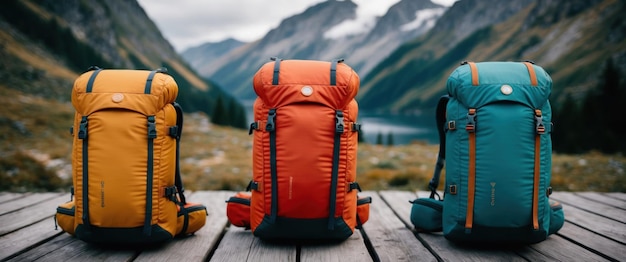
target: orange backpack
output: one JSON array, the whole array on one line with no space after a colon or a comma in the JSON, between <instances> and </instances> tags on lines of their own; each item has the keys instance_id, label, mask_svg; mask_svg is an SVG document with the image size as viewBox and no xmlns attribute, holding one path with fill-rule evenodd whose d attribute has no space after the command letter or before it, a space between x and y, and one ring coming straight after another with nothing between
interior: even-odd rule
<instances>
[{"instance_id":1,"label":"orange backpack","mask_svg":"<svg viewBox=\"0 0 626 262\"><path fill-rule=\"evenodd\" d=\"M357 193L360 189L356 181L357 139L360 126L357 122L358 106L354 98L359 88L359 77L342 59L329 62L301 60L284 60L274 59L261 67L255 75L253 83L257 98L254 104L254 120L249 131L254 132L253 149L253 179L250 184L251 195L239 194L228 200L227 214L234 225L250 227L255 236L267 239L345 239L352 235L354 228L367 220L371 198L363 198L357 215ZM241 216L246 214L249 207L249 220Z\"/></svg>"},{"instance_id":2,"label":"orange backpack","mask_svg":"<svg viewBox=\"0 0 626 262\"><path fill-rule=\"evenodd\" d=\"M182 133L182 109L174 102L178 93L178 86L172 77L166 74L166 70L106 70L93 67L75 80L72 95L72 104L76 110L73 131L72 169L73 175L72 201L59 206L55 217L63 230L87 242L114 244L141 244L159 242L195 232L204 225L207 213L203 205L185 202L178 162L180 137Z\"/></svg>"}]
</instances>

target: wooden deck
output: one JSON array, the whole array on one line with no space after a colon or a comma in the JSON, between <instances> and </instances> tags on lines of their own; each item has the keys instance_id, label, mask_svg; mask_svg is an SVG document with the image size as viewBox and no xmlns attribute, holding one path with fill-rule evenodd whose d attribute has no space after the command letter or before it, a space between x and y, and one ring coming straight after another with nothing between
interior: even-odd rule
<instances>
[{"instance_id":1,"label":"wooden deck","mask_svg":"<svg viewBox=\"0 0 626 262\"><path fill-rule=\"evenodd\" d=\"M552 198L563 202L566 222L557 234L538 244L512 248L472 248L453 244L439 234L415 233L409 220L411 206L408 201L416 197L416 193L399 191L365 192L359 194L373 196L370 218L362 231L357 231L346 241L336 244L303 245L267 243L256 238L249 232L229 225L225 215L225 200L235 192L221 191L200 191L188 195L188 200L205 204L209 212L206 225L192 237L174 240L156 248L142 249L113 249L87 244L55 228L53 218L57 205L69 200L69 194L50 193L22 194L0 192L0 261L256 261L466 261L626 261L626 193L606 193L584 192L573 193L555 192Z\"/></svg>"}]
</instances>

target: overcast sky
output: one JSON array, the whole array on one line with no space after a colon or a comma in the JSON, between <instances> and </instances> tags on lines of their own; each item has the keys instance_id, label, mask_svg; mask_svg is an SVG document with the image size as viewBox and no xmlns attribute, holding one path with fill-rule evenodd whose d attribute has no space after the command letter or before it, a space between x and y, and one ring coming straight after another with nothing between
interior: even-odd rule
<instances>
[{"instance_id":1,"label":"overcast sky","mask_svg":"<svg viewBox=\"0 0 626 262\"><path fill-rule=\"evenodd\" d=\"M149 16L157 25L166 39L180 52L188 48L208 42L214 42L232 38L248 42L260 39L269 31L278 26L283 19L301 13L309 7L326 0L175 0L137 0ZM351 0L360 6L358 12L360 17L365 18L383 15L390 6L400 1L398 0ZM456 0L430 0L436 3L449 6ZM360 23L368 23L368 21L360 21Z\"/></svg>"}]
</instances>

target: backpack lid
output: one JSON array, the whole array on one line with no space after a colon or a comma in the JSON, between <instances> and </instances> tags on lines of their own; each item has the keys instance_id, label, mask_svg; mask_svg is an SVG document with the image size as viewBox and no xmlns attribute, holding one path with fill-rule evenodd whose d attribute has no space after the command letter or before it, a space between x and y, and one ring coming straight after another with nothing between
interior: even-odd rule
<instances>
[{"instance_id":1,"label":"backpack lid","mask_svg":"<svg viewBox=\"0 0 626 262\"><path fill-rule=\"evenodd\" d=\"M359 89L360 79L356 72L350 67L342 62L342 60L330 62L307 60L282 60L276 59L265 64L258 70L254 77L253 82L254 89L256 93L266 106L273 108L277 108L292 103L309 102L320 103L332 108L344 108L356 95Z\"/></svg>"},{"instance_id":2,"label":"backpack lid","mask_svg":"<svg viewBox=\"0 0 626 262\"><path fill-rule=\"evenodd\" d=\"M96 111L104 109L117 108L126 109L136 111L146 115L154 115L167 104L175 102L178 92L178 87L174 79L163 71L109 69L103 70L98 68L84 73L75 80L72 92L72 103L77 112L83 115L88 115Z\"/></svg>"},{"instance_id":3,"label":"backpack lid","mask_svg":"<svg viewBox=\"0 0 626 262\"><path fill-rule=\"evenodd\" d=\"M478 108L486 104L501 101L509 101L521 103L533 108L542 108L547 101L552 89L552 80L545 70L539 66L530 63L512 62L489 62L471 63L462 64L452 72L447 81L447 90L450 96L454 97L465 105L471 108Z\"/></svg>"}]
</instances>

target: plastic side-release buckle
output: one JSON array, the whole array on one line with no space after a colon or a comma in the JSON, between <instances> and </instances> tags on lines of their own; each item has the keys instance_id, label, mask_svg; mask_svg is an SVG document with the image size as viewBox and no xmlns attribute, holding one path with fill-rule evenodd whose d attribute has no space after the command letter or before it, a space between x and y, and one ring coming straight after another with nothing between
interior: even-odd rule
<instances>
[{"instance_id":1,"label":"plastic side-release buckle","mask_svg":"<svg viewBox=\"0 0 626 262\"><path fill-rule=\"evenodd\" d=\"M466 131L471 133L475 132L476 118L476 109L469 109L469 111L467 115L467 118Z\"/></svg>"},{"instance_id":2,"label":"plastic side-release buckle","mask_svg":"<svg viewBox=\"0 0 626 262\"><path fill-rule=\"evenodd\" d=\"M343 112L341 110L337 110L336 112L335 119L336 120L335 131L336 133L341 134L343 133L345 129Z\"/></svg>"},{"instance_id":3,"label":"plastic side-release buckle","mask_svg":"<svg viewBox=\"0 0 626 262\"><path fill-rule=\"evenodd\" d=\"M271 132L275 130L275 125L276 109L270 109L268 113L268 120L266 126L266 131Z\"/></svg>"},{"instance_id":4,"label":"plastic side-release buckle","mask_svg":"<svg viewBox=\"0 0 626 262\"><path fill-rule=\"evenodd\" d=\"M156 125L155 120L155 116L149 116L147 117L148 121L148 137L149 139L153 139L157 137Z\"/></svg>"},{"instance_id":5,"label":"plastic side-release buckle","mask_svg":"<svg viewBox=\"0 0 626 262\"><path fill-rule=\"evenodd\" d=\"M86 139L87 137L87 129L88 123L87 116L83 116L79 125L78 138L81 139Z\"/></svg>"},{"instance_id":6,"label":"plastic side-release buckle","mask_svg":"<svg viewBox=\"0 0 626 262\"><path fill-rule=\"evenodd\" d=\"M535 116L536 130L537 134L544 134L545 132L545 126L543 122L543 119L541 110L537 109L535 111Z\"/></svg>"}]
</instances>

